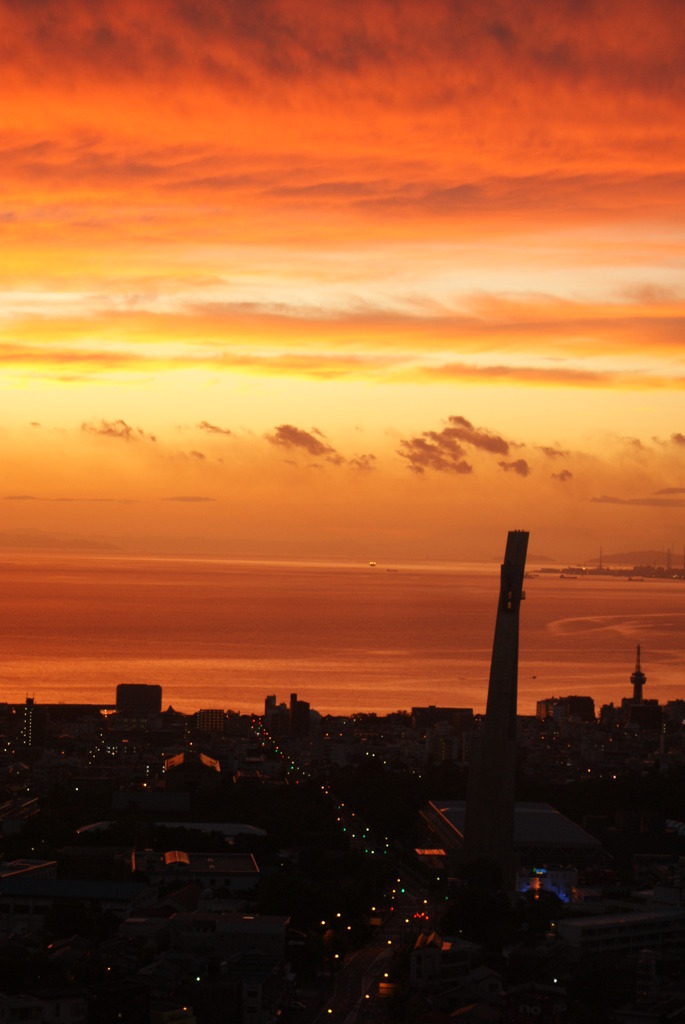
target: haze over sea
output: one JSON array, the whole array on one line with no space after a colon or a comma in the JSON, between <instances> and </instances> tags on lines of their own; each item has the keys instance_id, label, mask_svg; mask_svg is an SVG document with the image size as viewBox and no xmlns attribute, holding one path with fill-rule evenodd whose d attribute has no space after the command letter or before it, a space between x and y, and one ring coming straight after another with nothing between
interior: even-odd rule
<instances>
[{"instance_id":1,"label":"haze over sea","mask_svg":"<svg viewBox=\"0 0 685 1024\"><path fill-rule=\"evenodd\" d=\"M388 712L429 704L485 708L499 581L499 565L412 564L383 565L11 554L0 558L0 701L21 702L30 694L39 703L114 703L117 683L160 683L163 688L163 704L188 713L205 706L245 712L262 712L266 693L287 702L292 691L321 713ZM593 696L597 706L629 696L637 643L642 644L642 661L647 680L644 696L664 701L685 697L685 584L679 581L588 577L561 579L555 574L526 579L526 600L520 611L519 713L534 713L536 699L578 693Z\"/></svg>"}]
</instances>

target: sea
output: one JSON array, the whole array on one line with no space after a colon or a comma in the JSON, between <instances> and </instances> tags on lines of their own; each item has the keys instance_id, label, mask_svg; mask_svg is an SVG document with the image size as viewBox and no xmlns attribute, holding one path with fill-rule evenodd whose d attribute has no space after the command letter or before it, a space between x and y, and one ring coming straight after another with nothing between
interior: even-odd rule
<instances>
[{"instance_id":1,"label":"sea","mask_svg":"<svg viewBox=\"0 0 685 1024\"><path fill-rule=\"evenodd\" d=\"M485 710L499 583L499 565L489 564L296 562L218 559L10 553L0 556L0 701L21 702L114 704L118 683L153 683L162 685L163 705L188 713L205 707L246 713L262 713L266 694L286 703L294 692L320 714L387 713L432 704ZM518 713L534 714L537 700L554 696L590 695L598 707L630 695L638 643L646 679L644 697L665 701L685 698L685 581L589 576L565 578L531 568L520 616Z\"/></svg>"}]
</instances>

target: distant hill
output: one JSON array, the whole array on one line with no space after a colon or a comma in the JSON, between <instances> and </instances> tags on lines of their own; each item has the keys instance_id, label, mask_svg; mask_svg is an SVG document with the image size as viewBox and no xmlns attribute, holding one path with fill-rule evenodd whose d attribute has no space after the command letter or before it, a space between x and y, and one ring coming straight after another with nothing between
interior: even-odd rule
<instances>
[{"instance_id":1,"label":"distant hill","mask_svg":"<svg viewBox=\"0 0 685 1024\"><path fill-rule=\"evenodd\" d=\"M12 552L29 551L94 552L115 552L119 550L117 545L101 538L93 536L84 536L61 533L52 534L37 530L12 530L0 532L0 551L8 551Z\"/></svg>"},{"instance_id":2,"label":"distant hill","mask_svg":"<svg viewBox=\"0 0 685 1024\"><path fill-rule=\"evenodd\" d=\"M632 567L637 565L666 566L668 562L668 552L664 550L644 550L629 552L602 554L602 566L609 567L619 565ZM682 551L672 551L670 555L672 565L683 566L683 556ZM600 557L596 556L585 561L585 565L599 565Z\"/></svg>"}]
</instances>

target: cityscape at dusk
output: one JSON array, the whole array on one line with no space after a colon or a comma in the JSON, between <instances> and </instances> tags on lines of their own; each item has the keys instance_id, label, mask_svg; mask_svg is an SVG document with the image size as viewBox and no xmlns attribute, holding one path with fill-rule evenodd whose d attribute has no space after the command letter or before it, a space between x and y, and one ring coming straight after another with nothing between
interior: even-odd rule
<instances>
[{"instance_id":1,"label":"cityscape at dusk","mask_svg":"<svg viewBox=\"0 0 685 1024\"><path fill-rule=\"evenodd\" d=\"M685 867L685 702L681 695L662 702L648 695L640 643L622 700L597 707L591 694L559 690L536 702L535 715L521 713L518 698L520 619L529 533L511 530L500 567L485 715L463 703L414 705L391 713L321 714L293 690L286 701L267 691L260 711L244 714L207 703L189 714L167 706L162 684L118 683L115 704L90 701L0 701L0 1011L6 1021L156 1024L323 1024L452 1024L521 1024L532 1017L548 1024L654 1024L681 1016L685 1004L683 871Z\"/></svg>"},{"instance_id":2,"label":"cityscape at dusk","mask_svg":"<svg viewBox=\"0 0 685 1024\"><path fill-rule=\"evenodd\" d=\"M576 562L610 551L682 549L685 440L683 412L683 5L678 1L427 3L190 0L0 3L3 158L1 313L3 496L0 541L5 550L59 548L263 558L498 560L497 538L514 522L531 529L533 556Z\"/></svg>"},{"instance_id":3,"label":"cityscape at dusk","mask_svg":"<svg viewBox=\"0 0 685 1024\"><path fill-rule=\"evenodd\" d=\"M685 3L662 0L0 0L2 198L0 214L0 1023L48 1024L660 1024L685 1017L685 78Z\"/></svg>"}]
</instances>

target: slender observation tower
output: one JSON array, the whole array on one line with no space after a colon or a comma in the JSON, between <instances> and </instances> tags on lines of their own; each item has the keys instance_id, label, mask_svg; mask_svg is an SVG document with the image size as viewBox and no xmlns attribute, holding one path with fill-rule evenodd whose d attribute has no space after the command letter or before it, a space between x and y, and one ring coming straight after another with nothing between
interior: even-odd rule
<instances>
[{"instance_id":1,"label":"slender observation tower","mask_svg":"<svg viewBox=\"0 0 685 1024\"><path fill-rule=\"evenodd\" d=\"M492 655L486 713L482 735L473 752L468 780L465 825L465 845L467 862L490 861L499 867L505 889L513 888L516 868L514 850L514 812L519 622L520 603L523 598L523 582L529 533L522 531L511 531L508 535L504 560L501 567L500 588Z\"/></svg>"},{"instance_id":2,"label":"slender observation tower","mask_svg":"<svg viewBox=\"0 0 685 1024\"><path fill-rule=\"evenodd\" d=\"M643 700L643 687L646 682L646 677L641 668L641 649L639 643L637 647L635 671L631 675L631 682L633 686L633 704L641 704Z\"/></svg>"}]
</instances>

